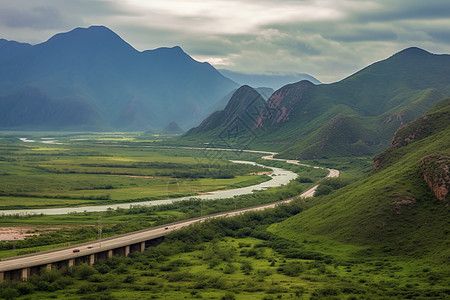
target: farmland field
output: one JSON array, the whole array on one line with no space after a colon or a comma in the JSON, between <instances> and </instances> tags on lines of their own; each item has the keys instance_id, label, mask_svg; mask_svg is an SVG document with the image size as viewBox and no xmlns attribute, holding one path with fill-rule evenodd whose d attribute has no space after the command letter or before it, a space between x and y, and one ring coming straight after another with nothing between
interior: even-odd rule
<instances>
[{"instance_id":1,"label":"farmland field","mask_svg":"<svg viewBox=\"0 0 450 300\"><path fill-rule=\"evenodd\" d=\"M134 142L124 134L108 135L92 135L87 138L77 136L67 137L58 136L57 141L47 138L21 139L13 134L3 134L0 143L0 210L23 208L68 207L142 201L196 195L211 191L253 185L270 179L263 173L270 170L255 166L236 164L227 161L226 157L212 157L207 153L197 150L182 150L152 147L145 141ZM241 154L233 157L240 158Z\"/></svg>"}]
</instances>

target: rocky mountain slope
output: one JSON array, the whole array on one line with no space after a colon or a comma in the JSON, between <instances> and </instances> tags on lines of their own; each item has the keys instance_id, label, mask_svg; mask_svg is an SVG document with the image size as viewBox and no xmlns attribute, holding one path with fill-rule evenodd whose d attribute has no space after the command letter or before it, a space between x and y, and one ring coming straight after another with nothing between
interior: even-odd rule
<instances>
[{"instance_id":1,"label":"rocky mountain slope","mask_svg":"<svg viewBox=\"0 0 450 300\"><path fill-rule=\"evenodd\" d=\"M275 92L263 107L251 128L251 132L240 140L252 140L252 146L261 149L279 150L281 156L304 159L324 158L340 156L373 155L388 146L392 136L397 129L418 117L444 97L450 95L450 55L438 55L416 48L408 48L387 59L373 64L338 83L315 85L307 81L303 81L285 86ZM196 132L214 141L215 135L197 131ZM199 136L191 135L185 140L196 141ZM235 149L243 145L234 144Z\"/></svg>"}]
</instances>

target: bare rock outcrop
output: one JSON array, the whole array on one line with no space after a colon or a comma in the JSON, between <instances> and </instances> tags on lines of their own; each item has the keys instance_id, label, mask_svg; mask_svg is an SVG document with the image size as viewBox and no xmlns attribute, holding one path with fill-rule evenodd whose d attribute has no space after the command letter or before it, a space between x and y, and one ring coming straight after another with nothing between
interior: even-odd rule
<instances>
[{"instance_id":1,"label":"bare rock outcrop","mask_svg":"<svg viewBox=\"0 0 450 300\"><path fill-rule=\"evenodd\" d=\"M450 197L449 198L450 182L450 157L446 155L442 154L433 154L425 156L421 160L421 169L424 179L433 192L437 199L448 202Z\"/></svg>"},{"instance_id":2,"label":"bare rock outcrop","mask_svg":"<svg viewBox=\"0 0 450 300\"><path fill-rule=\"evenodd\" d=\"M413 207L417 202L417 200L411 196L407 195L404 195L400 197L391 202L392 208L393 206L393 211L397 214L402 214L405 209Z\"/></svg>"}]
</instances>

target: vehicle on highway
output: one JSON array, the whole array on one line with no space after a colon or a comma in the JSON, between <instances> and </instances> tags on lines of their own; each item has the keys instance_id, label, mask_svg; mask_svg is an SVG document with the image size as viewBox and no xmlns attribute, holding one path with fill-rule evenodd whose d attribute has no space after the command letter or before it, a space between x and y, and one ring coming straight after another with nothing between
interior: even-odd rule
<instances>
[{"instance_id":1,"label":"vehicle on highway","mask_svg":"<svg viewBox=\"0 0 450 300\"><path fill-rule=\"evenodd\" d=\"M80 251L80 249L73 249L73 253L81 252Z\"/></svg>"}]
</instances>

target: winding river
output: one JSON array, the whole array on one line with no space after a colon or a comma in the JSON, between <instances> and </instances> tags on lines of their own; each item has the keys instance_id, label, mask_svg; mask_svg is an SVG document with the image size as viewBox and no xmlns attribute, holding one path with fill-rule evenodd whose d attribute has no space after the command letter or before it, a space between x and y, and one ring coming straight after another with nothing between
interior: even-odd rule
<instances>
[{"instance_id":1,"label":"winding river","mask_svg":"<svg viewBox=\"0 0 450 300\"><path fill-rule=\"evenodd\" d=\"M0 210L0 215L29 215L33 214L60 215L71 213L96 212L119 208L128 209L134 206L151 206L156 205L171 204L178 201L188 200L193 198L207 200L231 198L235 196L250 194L257 190L262 190L287 184L292 180L297 178L297 174L291 171L280 168L266 166L247 161L231 161L235 163L251 164L267 168L272 169L271 180L256 185L240 188L210 192L205 194L194 196L190 196L177 198L118 204L112 204L97 206L69 207L65 208L32 209L10 210ZM282 161L293 164L316 168L322 168L302 164L298 161L294 160L278 159L273 157L278 153L272 152L249 150L206 148L180 147L178 148L211 151L239 151L251 153L263 154L262 159ZM315 186L302 194L302 197L308 197L312 196L317 186ZM331 169L326 169L330 172L326 177L339 177L339 171ZM30 142L31 140L23 141Z\"/></svg>"}]
</instances>

